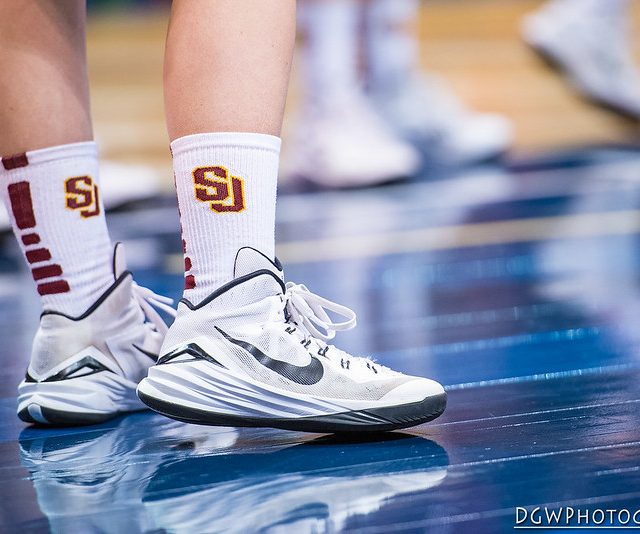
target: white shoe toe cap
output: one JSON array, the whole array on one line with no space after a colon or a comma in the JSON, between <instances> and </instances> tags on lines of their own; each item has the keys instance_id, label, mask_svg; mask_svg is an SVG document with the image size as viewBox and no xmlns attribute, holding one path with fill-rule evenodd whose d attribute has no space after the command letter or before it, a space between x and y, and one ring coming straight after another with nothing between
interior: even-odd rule
<instances>
[{"instance_id":1,"label":"white shoe toe cap","mask_svg":"<svg viewBox=\"0 0 640 534\"><path fill-rule=\"evenodd\" d=\"M429 397L438 396L446 393L443 386L436 381L424 378L415 378L397 387L385 395L381 400L386 401L390 401L394 403L406 403L419 402Z\"/></svg>"}]
</instances>

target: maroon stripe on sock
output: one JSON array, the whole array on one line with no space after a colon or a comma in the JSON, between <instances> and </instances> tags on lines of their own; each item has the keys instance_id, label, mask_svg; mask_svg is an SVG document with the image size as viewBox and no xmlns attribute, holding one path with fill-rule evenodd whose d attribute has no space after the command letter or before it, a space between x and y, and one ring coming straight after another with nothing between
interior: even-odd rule
<instances>
[{"instance_id":1,"label":"maroon stripe on sock","mask_svg":"<svg viewBox=\"0 0 640 534\"><path fill-rule=\"evenodd\" d=\"M195 278L193 275L189 275L185 276L185 284L184 288L187 289L193 289L196 287L196 283Z\"/></svg>"},{"instance_id":2,"label":"maroon stripe on sock","mask_svg":"<svg viewBox=\"0 0 640 534\"><path fill-rule=\"evenodd\" d=\"M51 260L51 255L49 250L45 248L41 248L25 252L26 258L29 263L34 263Z\"/></svg>"},{"instance_id":3,"label":"maroon stripe on sock","mask_svg":"<svg viewBox=\"0 0 640 534\"><path fill-rule=\"evenodd\" d=\"M184 261L185 263L185 272L191 270L192 266L192 263L190 258L186 256Z\"/></svg>"},{"instance_id":4,"label":"maroon stripe on sock","mask_svg":"<svg viewBox=\"0 0 640 534\"><path fill-rule=\"evenodd\" d=\"M21 153L10 156L3 156L2 161L3 165L6 170L10 170L18 168L27 166L29 164L28 159L26 153Z\"/></svg>"},{"instance_id":5,"label":"maroon stripe on sock","mask_svg":"<svg viewBox=\"0 0 640 534\"><path fill-rule=\"evenodd\" d=\"M36 244L40 242L40 237L38 234L34 233L30 233L22 236L22 240L23 244L27 246Z\"/></svg>"},{"instance_id":6,"label":"maroon stripe on sock","mask_svg":"<svg viewBox=\"0 0 640 534\"><path fill-rule=\"evenodd\" d=\"M21 230L34 227L36 223L29 183L25 181L11 184L8 186L8 190L12 212L18 227Z\"/></svg>"},{"instance_id":7,"label":"maroon stripe on sock","mask_svg":"<svg viewBox=\"0 0 640 534\"><path fill-rule=\"evenodd\" d=\"M51 264L45 266L32 269L32 274L35 281L40 280L46 278L50 278L62 275L63 273L61 266L57 264Z\"/></svg>"},{"instance_id":8,"label":"maroon stripe on sock","mask_svg":"<svg viewBox=\"0 0 640 534\"><path fill-rule=\"evenodd\" d=\"M40 296L55 294L65 293L70 291L70 288L68 284L65 280L56 280L56 281L39 284L37 287L38 292Z\"/></svg>"}]
</instances>

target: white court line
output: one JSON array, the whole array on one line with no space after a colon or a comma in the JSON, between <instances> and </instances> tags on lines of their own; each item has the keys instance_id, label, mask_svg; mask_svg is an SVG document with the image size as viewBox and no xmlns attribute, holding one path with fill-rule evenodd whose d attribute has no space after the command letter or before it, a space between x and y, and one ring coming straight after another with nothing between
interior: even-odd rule
<instances>
[{"instance_id":1,"label":"white court line","mask_svg":"<svg viewBox=\"0 0 640 534\"><path fill-rule=\"evenodd\" d=\"M624 364L572 370L542 373L531 375L496 379L465 383L445 385L445 390L450 391L482 387L486 387L517 383L544 381L552 379L586 376L640 369L640 363L634 362Z\"/></svg>"}]
</instances>

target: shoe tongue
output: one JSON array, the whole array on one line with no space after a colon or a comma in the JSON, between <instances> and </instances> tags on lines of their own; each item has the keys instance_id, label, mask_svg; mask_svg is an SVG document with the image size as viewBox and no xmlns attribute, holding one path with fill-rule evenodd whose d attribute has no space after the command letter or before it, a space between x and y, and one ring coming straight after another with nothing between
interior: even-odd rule
<instances>
[{"instance_id":1,"label":"shoe tongue","mask_svg":"<svg viewBox=\"0 0 640 534\"><path fill-rule=\"evenodd\" d=\"M273 273L283 281L284 275L282 267L277 258L273 261L256 249L249 247L243 247L237 251L234 266L234 279L261 270L267 270Z\"/></svg>"},{"instance_id":2,"label":"shoe tongue","mask_svg":"<svg viewBox=\"0 0 640 534\"><path fill-rule=\"evenodd\" d=\"M113 272L114 280L117 280L127 269L125 252L123 243L117 242L114 247L113 260Z\"/></svg>"}]
</instances>

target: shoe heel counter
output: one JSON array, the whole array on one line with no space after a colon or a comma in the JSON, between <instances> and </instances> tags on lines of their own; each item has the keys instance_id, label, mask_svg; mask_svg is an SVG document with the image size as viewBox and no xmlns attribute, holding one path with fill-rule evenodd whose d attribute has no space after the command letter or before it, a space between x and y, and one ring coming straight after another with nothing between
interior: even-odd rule
<instances>
[{"instance_id":1,"label":"shoe heel counter","mask_svg":"<svg viewBox=\"0 0 640 534\"><path fill-rule=\"evenodd\" d=\"M53 314L42 315L39 327L34 337L33 341L30 361L28 369L30 374L39 376L43 375L70 357L91 344L91 336L83 322L76 322L66 317Z\"/></svg>"}]
</instances>

